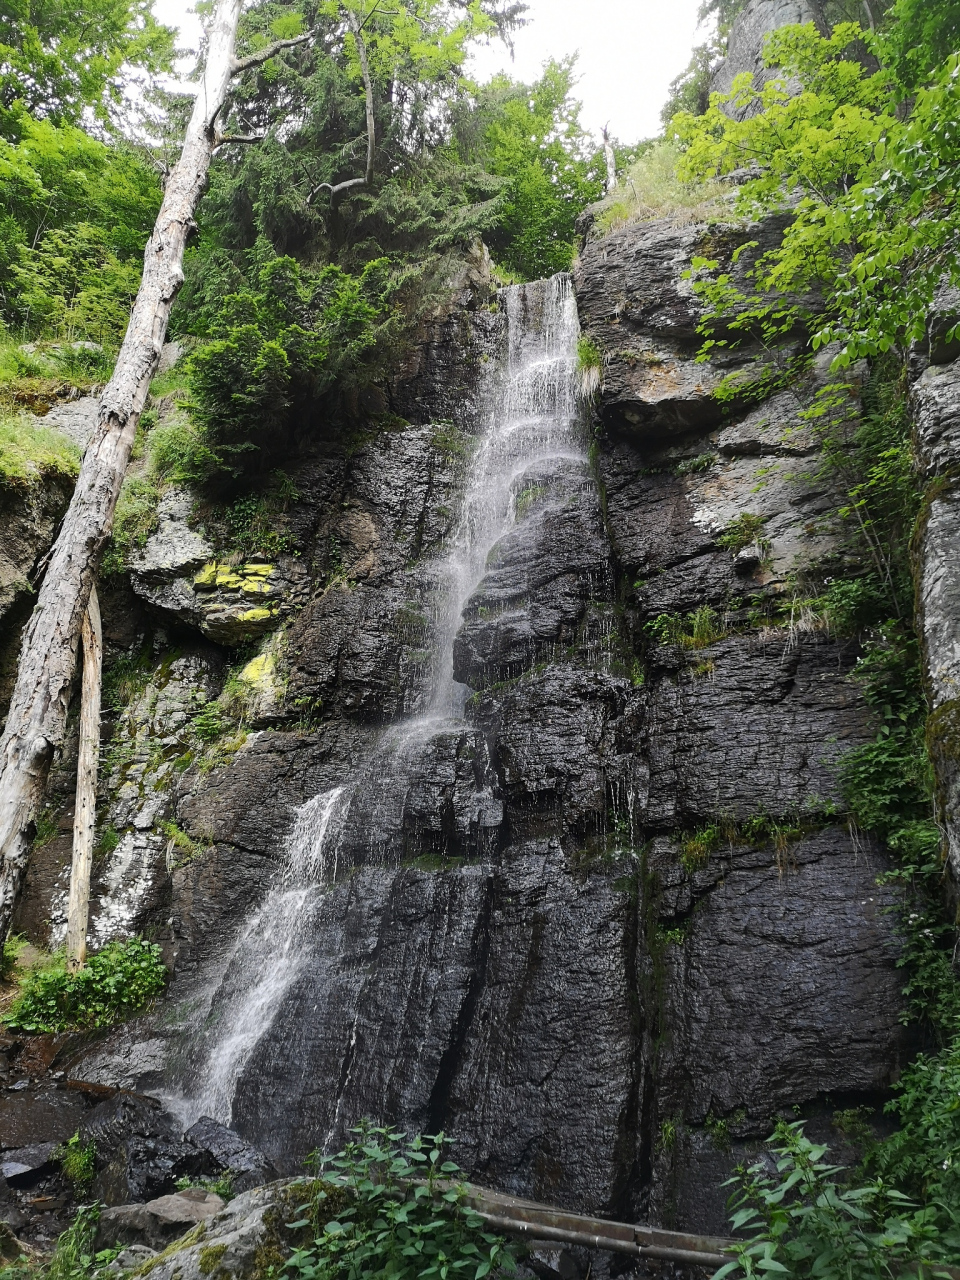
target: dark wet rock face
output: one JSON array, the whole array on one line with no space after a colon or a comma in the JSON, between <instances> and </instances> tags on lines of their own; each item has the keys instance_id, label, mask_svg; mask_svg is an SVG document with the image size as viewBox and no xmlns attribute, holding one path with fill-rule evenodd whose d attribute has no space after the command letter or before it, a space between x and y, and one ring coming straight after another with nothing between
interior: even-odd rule
<instances>
[{"instance_id":1,"label":"dark wet rock face","mask_svg":"<svg viewBox=\"0 0 960 1280\"><path fill-rule=\"evenodd\" d=\"M749 352L722 366L696 364L696 302L682 276L708 231L648 223L587 246L576 281L581 324L609 358L595 413L555 440L556 387L547 395L543 444L519 460L503 497L512 513L465 588L455 637L443 612L456 578L449 559L464 520L481 521L468 496L496 415L483 415L483 370L514 367L517 294L445 315L387 398L413 422L304 462L294 512L306 596L277 605L278 626L256 655L259 709L214 748L198 745L192 724L239 662L180 608L150 598L153 653L130 707L109 793L128 867L106 857L100 885L148 884L122 927L153 923L177 969L163 1010L82 1050L69 1068L78 1078L173 1095L187 1123L212 1114L287 1173L314 1147L335 1148L362 1116L453 1135L458 1161L478 1182L584 1211L711 1231L724 1228L722 1179L795 1106L827 1141L834 1106L879 1105L905 1054L890 889L877 889L885 851L853 844L837 813L836 758L876 732L850 673L858 653L805 618L761 629L750 617L809 565L840 554L812 440L786 397L729 405L711 395L725 374L749 368ZM521 311L532 333L549 313L552 286L528 286ZM465 711L435 701L445 643ZM741 545L720 545L717 537L745 515L753 534ZM22 910L50 917L51 891L38 889ZM129 1133L110 1158L130 1186L128 1151ZM149 1140L181 1147L200 1150L181 1130ZM741 232L709 232L731 254ZM509 378L496 403L513 413ZM170 822L192 843L171 847ZM745 238L776 237L776 222ZM133 903L133 887L109 901Z\"/></svg>"}]
</instances>

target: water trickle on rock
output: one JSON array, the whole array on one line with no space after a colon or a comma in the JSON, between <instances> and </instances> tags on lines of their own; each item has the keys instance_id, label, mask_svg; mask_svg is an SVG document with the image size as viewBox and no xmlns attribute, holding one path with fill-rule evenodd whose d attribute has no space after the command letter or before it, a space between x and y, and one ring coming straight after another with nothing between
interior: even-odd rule
<instances>
[{"instance_id":1,"label":"water trickle on rock","mask_svg":"<svg viewBox=\"0 0 960 1280\"><path fill-rule=\"evenodd\" d=\"M480 414L483 427L466 473L460 521L437 573L440 589L433 636L430 686L424 714L391 726L349 783L324 792L301 806L286 842L283 870L260 908L249 917L237 937L220 981L176 1068L181 1084L167 1099L189 1122L203 1114L231 1123L238 1084L256 1048L267 1035L282 1033L277 1021L286 996L309 963L316 916L324 890L347 865L389 865L397 861L408 801L433 756L451 739L473 731L463 713L471 688L457 679L457 639L465 618L505 538L534 538L539 516L550 507L550 480L571 466L580 473L587 463L576 397L578 316L570 277L560 274L548 280L506 288L501 295L506 316L506 348L503 360L487 375ZM482 786L477 792L471 823L480 832L497 829L503 806ZM482 608L509 619L510 601L498 601L496 587L484 591ZM557 501L568 501L568 489Z\"/></svg>"}]
</instances>

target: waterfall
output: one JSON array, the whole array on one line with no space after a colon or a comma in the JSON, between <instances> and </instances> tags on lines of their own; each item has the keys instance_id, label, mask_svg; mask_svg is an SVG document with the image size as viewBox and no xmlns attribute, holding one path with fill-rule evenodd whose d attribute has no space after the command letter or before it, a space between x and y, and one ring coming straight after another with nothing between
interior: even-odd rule
<instances>
[{"instance_id":1,"label":"waterfall","mask_svg":"<svg viewBox=\"0 0 960 1280\"><path fill-rule=\"evenodd\" d=\"M454 679L454 649L464 610L486 575L491 554L517 524L524 477L570 460L582 466L586 459L579 431L575 389L578 316L570 278L563 274L531 285L510 286L500 294L506 317L506 348L504 360L488 374L483 391L483 428L466 474L461 517L437 574L442 587L433 644L432 683L425 714L391 726L349 784L321 793L300 808L287 841L282 871L263 904L240 931L202 1025L186 1050L185 1092L167 1099L188 1121L205 1114L229 1124L238 1082L252 1053L273 1024L284 999L310 959L312 918L325 885L335 880L343 837L349 830L352 849L361 838L368 862L383 861L386 835L400 824L415 765L442 735L465 728L464 704L471 690Z\"/></svg>"},{"instance_id":2,"label":"waterfall","mask_svg":"<svg viewBox=\"0 0 960 1280\"><path fill-rule=\"evenodd\" d=\"M196 1046L204 1066L196 1075L197 1087L186 1109L191 1119L204 1115L229 1122L236 1083L253 1049L272 1024L283 998L309 957L309 922L320 885L335 872L336 853L349 797L342 785L316 796L301 807L286 843L286 860L277 884L271 889L261 908L246 922L237 939L212 1006L212 1012Z\"/></svg>"}]
</instances>

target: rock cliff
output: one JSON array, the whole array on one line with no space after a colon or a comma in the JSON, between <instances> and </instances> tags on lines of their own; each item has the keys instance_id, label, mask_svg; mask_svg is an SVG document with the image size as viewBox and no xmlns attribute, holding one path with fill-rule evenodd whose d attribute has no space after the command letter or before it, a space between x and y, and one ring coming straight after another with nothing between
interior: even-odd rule
<instances>
[{"instance_id":1,"label":"rock cliff","mask_svg":"<svg viewBox=\"0 0 960 1280\"><path fill-rule=\"evenodd\" d=\"M696 1229L724 1229L722 1177L766 1136L776 1115L799 1111L826 1138L835 1108L879 1105L905 1054L890 889L876 886L886 855L836 822L836 758L875 732L850 673L857 650L807 623L774 627L755 619L805 566L838 553L815 451L789 396L717 398L720 379L751 364L697 365L696 304L682 272L710 234L731 254L745 233L655 223L625 229L587 247L574 282L582 327L604 354L603 389L581 428L594 447L530 467L514 483L517 525L492 548L481 584L466 603L453 650L454 676L474 690L462 723L400 761L383 750L393 726L427 709L442 554L458 527L465 477L483 432L478 405L488 368L505 358L506 302L482 291L437 326L391 395L408 420L318 448L297 469L287 559L270 570L232 567L241 585L220 582L179 498L168 499L131 581L104 595L114 683L102 811L115 847L100 846L94 937L150 928L176 972L162 1011L81 1052L70 1073L100 1085L190 1091L209 1043L193 1031L274 882L298 808L350 786L355 796L327 887L308 916L309 956L270 1007L271 1029L252 1046L236 1081L232 1122L285 1171L315 1146L335 1143L363 1115L454 1135L458 1160L476 1181L584 1211ZM213 587L244 600L244 580L275 581L269 636L238 653L205 604ZM40 938L60 919L68 850L60 837L36 853L18 924ZM246 686L244 717L203 734L227 687ZM523 296L533 325L542 299L533 285ZM264 943L263 973L286 961ZM69 790L69 751L53 787ZM743 543L722 538L732 527L751 532Z\"/></svg>"}]
</instances>

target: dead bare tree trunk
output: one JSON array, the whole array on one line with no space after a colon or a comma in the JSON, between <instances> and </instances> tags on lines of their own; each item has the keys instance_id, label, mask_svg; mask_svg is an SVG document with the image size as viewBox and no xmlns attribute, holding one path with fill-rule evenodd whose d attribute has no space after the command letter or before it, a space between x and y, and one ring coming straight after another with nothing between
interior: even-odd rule
<instances>
[{"instance_id":1,"label":"dead bare tree trunk","mask_svg":"<svg viewBox=\"0 0 960 1280\"><path fill-rule=\"evenodd\" d=\"M606 168L606 193L612 192L617 182L616 160L614 150L610 140L607 125L602 130L603 146Z\"/></svg>"},{"instance_id":2,"label":"dead bare tree trunk","mask_svg":"<svg viewBox=\"0 0 960 1280\"><path fill-rule=\"evenodd\" d=\"M83 663L77 780L73 838L73 855L67 917L66 946L67 968L72 972L83 968L86 956L86 940L89 910L90 882L96 814L96 794L99 757L102 655L102 627L96 587L92 585L81 632L82 659Z\"/></svg>"},{"instance_id":3,"label":"dead bare tree trunk","mask_svg":"<svg viewBox=\"0 0 960 1280\"><path fill-rule=\"evenodd\" d=\"M115 507L132 448L136 427L158 364L172 304L183 279L182 260L196 205L205 187L212 151L216 144L215 121L224 107L231 76L311 37L313 33L283 41L237 63L234 51L242 0L217 0L207 31L206 64L179 159L167 181L160 212L146 250L141 284L113 375L101 397L97 427L85 453L75 492L50 558L38 599L22 639L17 679L0 749L0 939L6 934L25 870L33 820L38 810L53 752L62 740L75 663L76 645L101 550L110 534Z\"/></svg>"}]
</instances>

